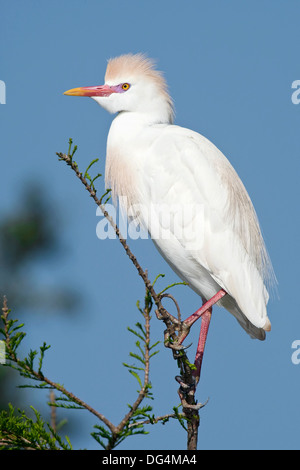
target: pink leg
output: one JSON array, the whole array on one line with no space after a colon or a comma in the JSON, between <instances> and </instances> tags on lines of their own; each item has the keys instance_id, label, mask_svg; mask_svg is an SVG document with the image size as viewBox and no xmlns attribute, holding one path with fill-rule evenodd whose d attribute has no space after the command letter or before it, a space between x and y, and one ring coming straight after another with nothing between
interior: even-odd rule
<instances>
[{"instance_id":1,"label":"pink leg","mask_svg":"<svg viewBox=\"0 0 300 470\"><path fill-rule=\"evenodd\" d=\"M226 291L222 289L216 293L213 297L204 303L203 303L202 307L185 320L184 321L185 324L189 326L193 326L191 325L197 320L209 309L223 297L226 295Z\"/></svg>"},{"instance_id":2,"label":"pink leg","mask_svg":"<svg viewBox=\"0 0 300 470\"><path fill-rule=\"evenodd\" d=\"M182 343L188 334L191 326L201 317L204 316L205 313L210 310L211 311L212 306L216 303L223 297L226 295L226 291L222 289L216 293L212 298L207 301L203 303L202 307L185 320L184 319L183 323L185 327L183 331L178 340L178 344L182 344Z\"/></svg>"},{"instance_id":3,"label":"pink leg","mask_svg":"<svg viewBox=\"0 0 300 470\"><path fill-rule=\"evenodd\" d=\"M211 319L212 311L212 307L211 307L203 313L201 321L201 326L198 345L195 359L195 363L196 369L193 374L196 380L196 383L198 383L200 378L201 370L202 363L206 340Z\"/></svg>"}]
</instances>

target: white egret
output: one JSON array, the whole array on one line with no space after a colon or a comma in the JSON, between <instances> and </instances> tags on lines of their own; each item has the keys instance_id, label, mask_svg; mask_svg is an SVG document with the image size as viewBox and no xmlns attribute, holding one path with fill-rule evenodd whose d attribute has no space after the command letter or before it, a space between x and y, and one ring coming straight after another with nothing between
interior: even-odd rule
<instances>
[{"instance_id":1,"label":"white egret","mask_svg":"<svg viewBox=\"0 0 300 470\"><path fill-rule=\"evenodd\" d=\"M108 136L105 177L107 187L111 187L115 200L126 200L127 211L139 220L149 232L159 252L183 281L202 297L204 306L184 321L187 329L202 315L200 335L195 362L197 369L195 376L199 380L203 354L213 304L217 303L229 311L252 338L265 339L265 332L271 329L266 307L269 298L268 285L273 273L256 214L249 196L237 173L224 155L206 138L191 130L173 125L174 111L173 104L163 75L155 68L154 63L142 54L128 54L108 60L104 85L76 88L66 91L66 95L91 97L106 110L117 115L112 122ZM184 340L183 334L179 342Z\"/></svg>"}]
</instances>

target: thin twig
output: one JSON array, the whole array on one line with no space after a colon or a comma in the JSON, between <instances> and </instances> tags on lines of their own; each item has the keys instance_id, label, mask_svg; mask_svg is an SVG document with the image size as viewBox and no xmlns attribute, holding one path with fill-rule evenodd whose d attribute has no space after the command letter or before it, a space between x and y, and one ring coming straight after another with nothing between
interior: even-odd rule
<instances>
[{"instance_id":1,"label":"thin twig","mask_svg":"<svg viewBox=\"0 0 300 470\"><path fill-rule=\"evenodd\" d=\"M141 403L147 395L149 386L149 380L150 358L150 310L149 305L146 301L147 295L147 291L146 289L145 306L143 312L144 320L145 318L145 328L146 336L144 344L145 344L144 357L145 362L144 377L144 382L142 387L137 398L134 403L130 408L130 410L124 417L116 428L114 439L111 440L105 450L111 450L118 436L117 435L121 433L124 428L136 411Z\"/></svg>"},{"instance_id":2,"label":"thin twig","mask_svg":"<svg viewBox=\"0 0 300 470\"><path fill-rule=\"evenodd\" d=\"M56 432L57 426L56 412L55 399L55 395L54 390L50 390L50 398L49 396L51 410L50 421L51 426L54 431L55 432ZM55 406L51 406L52 403Z\"/></svg>"},{"instance_id":3,"label":"thin twig","mask_svg":"<svg viewBox=\"0 0 300 470\"><path fill-rule=\"evenodd\" d=\"M150 419L138 421L134 423L129 424L129 426L127 427L131 428L137 426L149 424L155 424L161 421L166 421L173 418L177 418L179 416L172 412L171 414L168 414ZM183 412L180 416L185 418L185 414Z\"/></svg>"},{"instance_id":4,"label":"thin twig","mask_svg":"<svg viewBox=\"0 0 300 470\"><path fill-rule=\"evenodd\" d=\"M180 324L181 322L181 314L179 306L177 301L171 294L167 293L162 294L161 292L160 297L161 300L166 297L166 298L170 298L174 303L176 307L177 311L177 319ZM174 317L172 317L172 321L174 321Z\"/></svg>"}]
</instances>

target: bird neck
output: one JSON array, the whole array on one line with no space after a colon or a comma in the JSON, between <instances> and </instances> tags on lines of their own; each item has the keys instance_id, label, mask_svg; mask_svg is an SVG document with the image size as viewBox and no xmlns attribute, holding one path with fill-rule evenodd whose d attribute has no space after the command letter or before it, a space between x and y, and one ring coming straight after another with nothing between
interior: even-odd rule
<instances>
[{"instance_id":1,"label":"bird neck","mask_svg":"<svg viewBox=\"0 0 300 470\"><path fill-rule=\"evenodd\" d=\"M151 125L156 124L172 124L174 119L174 113L173 104L171 99L167 93L165 97L162 93L158 93L150 98L145 102L144 99L141 103L141 108L137 110L139 114L144 115L143 120Z\"/></svg>"},{"instance_id":2,"label":"bird neck","mask_svg":"<svg viewBox=\"0 0 300 470\"><path fill-rule=\"evenodd\" d=\"M118 142L119 145L125 144L125 142L132 141L130 142L138 141L140 136L143 131L149 128L160 126L165 126L171 124L168 122L162 122L158 120L150 113L132 112L123 111L118 114L113 121L110 129L108 139L108 143L114 141L114 143Z\"/></svg>"},{"instance_id":3,"label":"bird neck","mask_svg":"<svg viewBox=\"0 0 300 470\"><path fill-rule=\"evenodd\" d=\"M156 102L154 99L154 102L149 104L146 109L141 108L135 111L122 111L118 114L116 118L121 117L127 120L134 121L141 121L142 125L167 124L173 124L173 110L169 107L167 103L163 102Z\"/></svg>"},{"instance_id":4,"label":"bird neck","mask_svg":"<svg viewBox=\"0 0 300 470\"><path fill-rule=\"evenodd\" d=\"M136 174L141 163L147 154L147 150L153 143L163 128L168 127L169 123L160 124L154 123L145 113L131 112L121 112L116 116L111 125L107 141L107 149L105 175L105 181L106 187L112 188L112 193L115 200L121 196L126 196L128 201L128 207L132 204L137 203L139 199L138 194L138 190L136 189L138 178Z\"/></svg>"}]
</instances>

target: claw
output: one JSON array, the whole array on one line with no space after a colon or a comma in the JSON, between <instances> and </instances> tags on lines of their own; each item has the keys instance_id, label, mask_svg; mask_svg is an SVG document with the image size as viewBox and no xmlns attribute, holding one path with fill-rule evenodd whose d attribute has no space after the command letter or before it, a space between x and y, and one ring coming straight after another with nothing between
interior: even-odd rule
<instances>
[{"instance_id":1,"label":"claw","mask_svg":"<svg viewBox=\"0 0 300 470\"><path fill-rule=\"evenodd\" d=\"M183 346L179 336L174 340L173 338L171 341L171 334L169 330L168 329L164 331L164 343L165 347L172 349L174 351L182 351L186 349L191 346L192 342L191 344L187 346ZM171 333L173 334L176 332L175 331Z\"/></svg>"},{"instance_id":2,"label":"claw","mask_svg":"<svg viewBox=\"0 0 300 470\"><path fill-rule=\"evenodd\" d=\"M181 376L177 375L176 377L175 375L175 379L183 388L187 388L190 386L188 385L183 382L183 378Z\"/></svg>"},{"instance_id":3,"label":"claw","mask_svg":"<svg viewBox=\"0 0 300 470\"><path fill-rule=\"evenodd\" d=\"M195 382L194 382L190 384L186 384L181 376L176 376L175 379L180 385L180 387L179 391L186 396L191 390L195 391Z\"/></svg>"},{"instance_id":4,"label":"claw","mask_svg":"<svg viewBox=\"0 0 300 470\"><path fill-rule=\"evenodd\" d=\"M182 400L182 404L183 408L185 408L192 409L197 411L206 405L207 402L205 402L205 404L198 403L194 404L189 404L184 400Z\"/></svg>"},{"instance_id":5,"label":"claw","mask_svg":"<svg viewBox=\"0 0 300 470\"><path fill-rule=\"evenodd\" d=\"M155 309L155 313L158 320L163 320L163 315L159 312L158 308L156 311Z\"/></svg>"},{"instance_id":6,"label":"claw","mask_svg":"<svg viewBox=\"0 0 300 470\"><path fill-rule=\"evenodd\" d=\"M189 406L194 407L194 409L198 410L204 407L205 407L209 400L209 397L203 404L201 403L196 403L196 405L191 405Z\"/></svg>"},{"instance_id":7,"label":"claw","mask_svg":"<svg viewBox=\"0 0 300 470\"><path fill-rule=\"evenodd\" d=\"M189 345L185 346L182 345L177 343L169 343L165 346L172 349L173 351L178 352L183 351L189 348L192 344L191 342Z\"/></svg>"}]
</instances>

